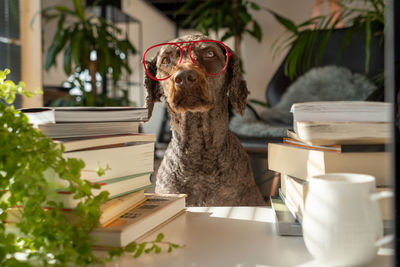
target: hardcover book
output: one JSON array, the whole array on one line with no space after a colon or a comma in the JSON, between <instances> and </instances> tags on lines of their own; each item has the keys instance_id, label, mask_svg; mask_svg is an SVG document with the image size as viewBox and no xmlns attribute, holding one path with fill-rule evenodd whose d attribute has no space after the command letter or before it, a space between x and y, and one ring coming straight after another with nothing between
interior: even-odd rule
<instances>
[{"instance_id":1,"label":"hardcover book","mask_svg":"<svg viewBox=\"0 0 400 267\"><path fill-rule=\"evenodd\" d=\"M390 186L392 182L390 178L390 152L371 152L365 153L361 152L349 153L344 153L330 152L312 149L304 148L286 144L270 143L268 146L268 166L270 170L290 175L297 178L306 179L311 176L316 175L335 172L364 173L375 177L377 186Z\"/></svg>"},{"instance_id":2,"label":"hardcover book","mask_svg":"<svg viewBox=\"0 0 400 267\"><path fill-rule=\"evenodd\" d=\"M390 142L391 138L391 128L392 123L388 122L332 122L310 121L294 121L294 130L299 140L312 145L323 145L346 144L386 144Z\"/></svg>"},{"instance_id":3,"label":"hardcover book","mask_svg":"<svg viewBox=\"0 0 400 267\"><path fill-rule=\"evenodd\" d=\"M271 206L275 214L275 222L274 222L278 235L289 236L302 236L302 231L301 224L297 221L288 208L283 200L279 198L271 197Z\"/></svg>"},{"instance_id":4,"label":"hardcover book","mask_svg":"<svg viewBox=\"0 0 400 267\"><path fill-rule=\"evenodd\" d=\"M99 222L100 226L105 226L109 224L113 221L117 219L123 214L134 207L139 205L143 203L146 199L143 189L120 197L118 197L110 200L100 205L100 209L102 213ZM5 222L11 224L16 224L21 220L22 212L20 207L15 207L7 210L7 218ZM71 223L75 223L79 220L73 215L73 209L66 208L63 209L63 213ZM43 208L47 211L49 211L52 209L47 208Z\"/></svg>"},{"instance_id":5,"label":"hardcover book","mask_svg":"<svg viewBox=\"0 0 400 267\"><path fill-rule=\"evenodd\" d=\"M391 114L392 104L384 102L362 101L321 101L317 102L311 102L297 103L292 105L291 110L293 114L293 121L299 121L340 122L386 122L390 123L392 121Z\"/></svg>"},{"instance_id":6,"label":"hardcover book","mask_svg":"<svg viewBox=\"0 0 400 267\"><path fill-rule=\"evenodd\" d=\"M288 137L293 137L306 143L312 145L358 144L382 144L389 143L391 139L391 128L392 120L390 115L392 107L391 103L363 101L323 101L319 102L295 103L290 110L293 112L293 127L296 137L292 136L290 132Z\"/></svg>"},{"instance_id":7,"label":"hardcover book","mask_svg":"<svg viewBox=\"0 0 400 267\"><path fill-rule=\"evenodd\" d=\"M130 134L137 134L139 131L139 122L92 122L88 123L82 122L77 123L54 123L40 124L36 127L44 134L51 138L68 138L85 137L89 137L107 135Z\"/></svg>"},{"instance_id":8,"label":"hardcover book","mask_svg":"<svg viewBox=\"0 0 400 267\"><path fill-rule=\"evenodd\" d=\"M86 163L81 173L81 178L93 182L100 182L106 180L138 174L153 172L154 168L154 142L146 142L144 143L134 144L130 145L113 147L104 149L86 150L67 152L63 154L63 157L68 158L76 158L81 159ZM100 166L106 170L104 176L99 177L97 173L98 166Z\"/></svg>"},{"instance_id":9,"label":"hardcover book","mask_svg":"<svg viewBox=\"0 0 400 267\"><path fill-rule=\"evenodd\" d=\"M293 208L295 214L301 219L303 217L306 199L308 191L308 182L302 179L297 178L289 175L286 175L282 178L285 180L286 190L284 193L284 195L287 201L292 204L292 210Z\"/></svg>"},{"instance_id":10,"label":"hardcover book","mask_svg":"<svg viewBox=\"0 0 400 267\"><path fill-rule=\"evenodd\" d=\"M155 134L141 134L128 134L114 135L89 137L81 138L83 137L69 138L63 138L53 140L57 143L63 144L66 152L76 151L80 150L99 149L110 147L110 146L120 144L128 144L142 142L155 142L156 138Z\"/></svg>"},{"instance_id":11,"label":"hardcover book","mask_svg":"<svg viewBox=\"0 0 400 267\"><path fill-rule=\"evenodd\" d=\"M95 229L91 234L95 245L107 247L123 247L134 241L150 231L156 228L176 215L185 209L185 199L186 195L182 194L168 194L164 195L150 194L146 194L147 200L142 205L129 211L107 226Z\"/></svg>"},{"instance_id":12,"label":"hardcover book","mask_svg":"<svg viewBox=\"0 0 400 267\"><path fill-rule=\"evenodd\" d=\"M328 151L341 153L364 152L384 152L386 149L386 145L382 143L370 144L348 144L326 145L314 145L303 142L299 139L295 139L299 137L292 131L288 129L287 135L293 137L291 138L283 137L283 143L304 148L319 150L324 151Z\"/></svg>"},{"instance_id":13,"label":"hardcover book","mask_svg":"<svg viewBox=\"0 0 400 267\"><path fill-rule=\"evenodd\" d=\"M51 108L45 107L47 108L35 108L21 109L21 111L25 113L33 124L57 123L70 122L106 122L129 121L146 121L148 118L148 108L124 107L61 107Z\"/></svg>"},{"instance_id":14,"label":"hardcover book","mask_svg":"<svg viewBox=\"0 0 400 267\"><path fill-rule=\"evenodd\" d=\"M146 189L152 186L150 179L151 173L144 173L142 174L137 174L129 176L116 178L108 180L104 180L97 183L101 187L98 189L92 189L93 195L97 195L104 191L109 191L109 199L111 199L125 195L140 190ZM74 199L72 194L66 190L60 189L53 195L49 195L49 200L59 201L63 203L65 208L75 208L82 199Z\"/></svg>"}]
</instances>

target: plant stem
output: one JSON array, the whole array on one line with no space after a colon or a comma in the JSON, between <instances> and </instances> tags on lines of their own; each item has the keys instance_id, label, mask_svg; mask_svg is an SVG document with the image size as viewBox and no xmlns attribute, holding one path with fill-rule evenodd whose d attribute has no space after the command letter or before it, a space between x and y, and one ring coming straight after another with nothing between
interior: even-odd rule
<instances>
[{"instance_id":1,"label":"plant stem","mask_svg":"<svg viewBox=\"0 0 400 267\"><path fill-rule=\"evenodd\" d=\"M233 13L235 24L235 28L237 29L233 32L235 33L234 38L234 49L236 53L239 58L240 61L241 57L241 49L240 45L241 41L241 38L239 30L239 7L239 0L233 0L233 6L232 4L233 9Z\"/></svg>"},{"instance_id":2,"label":"plant stem","mask_svg":"<svg viewBox=\"0 0 400 267\"><path fill-rule=\"evenodd\" d=\"M93 98L94 99L96 99L97 95L96 75L97 69L97 61L89 61L89 73L91 77L92 92Z\"/></svg>"}]
</instances>

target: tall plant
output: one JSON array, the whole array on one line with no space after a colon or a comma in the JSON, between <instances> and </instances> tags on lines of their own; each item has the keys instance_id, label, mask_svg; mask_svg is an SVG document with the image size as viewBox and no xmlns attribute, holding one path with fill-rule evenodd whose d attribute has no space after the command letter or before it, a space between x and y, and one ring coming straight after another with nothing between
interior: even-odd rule
<instances>
[{"instance_id":1,"label":"tall plant","mask_svg":"<svg viewBox=\"0 0 400 267\"><path fill-rule=\"evenodd\" d=\"M286 30L285 34L276 40L272 47L276 55L290 46L291 48L285 63L285 73L289 78L293 79L310 68L312 63L317 66L322 59L327 43L339 21L343 21L347 31L341 45L338 49L340 56L341 51L350 41L353 35L357 32L363 31L365 34L365 73L368 74L370 61L370 47L372 38L379 38L383 44L384 30L384 11L385 7L384 0L342 0L340 4L342 12L339 15L335 13L329 15L314 17L298 24L283 16L267 8L263 8L272 14L275 18ZM315 53L314 62L310 61ZM353 7L361 4L363 7ZM316 45L318 39L318 47Z\"/></svg>"},{"instance_id":2,"label":"tall plant","mask_svg":"<svg viewBox=\"0 0 400 267\"><path fill-rule=\"evenodd\" d=\"M234 49L240 58L241 56L241 50L240 45L245 33L249 34L261 42L262 38L262 31L259 24L250 13L250 9L257 11L261 9L255 2L247 0L235 0L231 1L219 0L208 0L204 1L192 0L183 5L176 13L180 14L187 10L193 10L191 14L186 18L182 25L183 26L190 26L208 36L211 29L218 35L222 29L226 30L224 34L218 39L224 41L231 37L234 37Z\"/></svg>"},{"instance_id":3,"label":"tall plant","mask_svg":"<svg viewBox=\"0 0 400 267\"><path fill-rule=\"evenodd\" d=\"M112 74L112 80L116 83L120 78L123 70L130 74L132 71L128 63L128 55L137 53L131 42L126 38L118 38L123 33L120 29L104 18L94 15L86 15L81 0L73 0L73 8L59 5L50 7L43 9L41 13L46 22L54 20L57 21L57 30L52 42L47 52L45 64L46 71L56 64L56 59L59 54L63 52L63 67L66 74L79 73L88 69L91 77L92 93L95 99L97 94L96 77L96 73L100 74L104 79L108 73Z\"/></svg>"}]
</instances>

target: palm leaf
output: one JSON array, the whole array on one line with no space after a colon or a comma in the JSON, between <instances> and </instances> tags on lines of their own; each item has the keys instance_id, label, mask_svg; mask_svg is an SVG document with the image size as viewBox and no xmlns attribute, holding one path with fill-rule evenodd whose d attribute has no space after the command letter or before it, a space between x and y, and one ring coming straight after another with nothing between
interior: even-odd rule
<instances>
[{"instance_id":1,"label":"palm leaf","mask_svg":"<svg viewBox=\"0 0 400 267\"><path fill-rule=\"evenodd\" d=\"M82 32L79 31L77 32L71 36L72 49L71 53L73 58L73 60L76 66L80 66L81 64L81 45L84 37ZM72 31L73 33L75 32L73 31Z\"/></svg>"},{"instance_id":2,"label":"palm leaf","mask_svg":"<svg viewBox=\"0 0 400 267\"><path fill-rule=\"evenodd\" d=\"M322 34L322 38L319 42L318 45L318 49L316 53L315 52L315 57L314 61L315 65L319 65L321 61L325 51L326 46L333 31L333 29L330 29L328 30Z\"/></svg>"},{"instance_id":3,"label":"palm leaf","mask_svg":"<svg viewBox=\"0 0 400 267\"><path fill-rule=\"evenodd\" d=\"M369 71L370 55L371 37L371 20L369 16L367 16L365 26L365 72L367 75Z\"/></svg>"},{"instance_id":4,"label":"palm leaf","mask_svg":"<svg viewBox=\"0 0 400 267\"><path fill-rule=\"evenodd\" d=\"M266 10L274 16L277 21L289 31L295 33L297 33L297 28L294 22L278 14L272 10L267 8Z\"/></svg>"},{"instance_id":5,"label":"palm leaf","mask_svg":"<svg viewBox=\"0 0 400 267\"><path fill-rule=\"evenodd\" d=\"M258 11L262 9L260 7L257 3L253 2L250 2L250 7L254 10Z\"/></svg>"},{"instance_id":6,"label":"palm leaf","mask_svg":"<svg viewBox=\"0 0 400 267\"><path fill-rule=\"evenodd\" d=\"M84 8L83 8L81 0L73 0L75 9L77 16L82 20L80 21L85 21L85 17Z\"/></svg>"},{"instance_id":7,"label":"palm leaf","mask_svg":"<svg viewBox=\"0 0 400 267\"><path fill-rule=\"evenodd\" d=\"M225 33L221 38L220 40L223 42L227 40L228 39L233 36L233 33L229 31L225 32Z\"/></svg>"},{"instance_id":8,"label":"palm leaf","mask_svg":"<svg viewBox=\"0 0 400 267\"><path fill-rule=\"evenodd\" d=\"M247 32L248 32L260 42L261 42L262 38L262 32L261 28L257 22L255 21L253 21L253 30L247 30Z\"/></svg>"},{"instance_id":9,"label":"palm leaf","mask_svg":"<svg viewBox=\"0 0 400 267\"><path fill-rule=\"evenodd\" d=\"M71 61L72 57L71 56L72 46L70 43L65 50L64 55L64 70L66 74L70 75L72 73L71 68Z\"/></svg>"}]
</instances>

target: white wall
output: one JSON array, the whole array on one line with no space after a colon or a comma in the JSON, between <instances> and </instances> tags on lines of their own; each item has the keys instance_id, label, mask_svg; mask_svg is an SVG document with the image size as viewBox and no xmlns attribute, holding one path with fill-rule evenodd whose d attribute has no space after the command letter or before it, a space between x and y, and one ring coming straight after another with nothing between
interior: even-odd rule
<instances>
[{"instance_id":1,"label":"white wall","mask_svg":"<svg viewBox=\"0 0 400 267\"><path fill-rule=\"evenodd\" d=\"M142 0L122 0L122 10L126 13L140 21L142 25L143 37L143 50L145 50L152 45L170 40L175 37L176 27L174 23L152 6L146 3ZM164 103L159 103L154 106L153 114L151 120L144 124L144 132L151 133L158 133L161 125L161 120L163 116L164 107ZM139 105L143 106L145 93L138 90L134 90L133 98ZM138 25L135 25L130 33L132 37L132 42L136 48L139 48L138 37ZM145 51L139 51L139 54L135 56L130 61L132 66L138 66L138 62L142 60L143 52ZM145 75L142 65L140 70L134 72L134 81L140 81L139 76ZM139 88L143 89L143 85Z\"/></svg>"},{"instance_id":2,"label":"white wall","mask_svg":"<svg viewBox=\"0 0 400 267\"><path fill-rule=\"evenodd\" d=\"M257 12L252 11L252 14L262 27L263 37L262 42L259 43L247 33L242 43L242 49L245 73L245 77L250 91L251 92L249 98L257 99L266 102L265 96L266 88L270 80L286 54L286 50L273 59L273 53L271 50L271 46L276 39L285 31L284 27L279 24L271 14L262 10ZM255 0L259 5L270 9L288 18L297 23L301 22L311 17L312 10L315 0L270 0L266 1L260 0ZM263 108L256 107L259 112Z\"/></svg>"}]
</instances>

